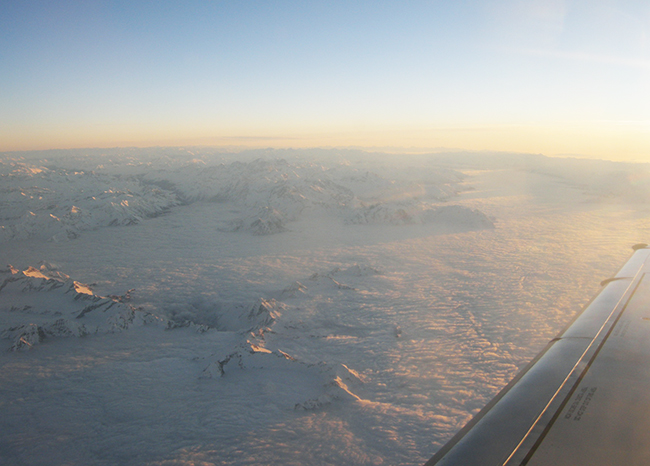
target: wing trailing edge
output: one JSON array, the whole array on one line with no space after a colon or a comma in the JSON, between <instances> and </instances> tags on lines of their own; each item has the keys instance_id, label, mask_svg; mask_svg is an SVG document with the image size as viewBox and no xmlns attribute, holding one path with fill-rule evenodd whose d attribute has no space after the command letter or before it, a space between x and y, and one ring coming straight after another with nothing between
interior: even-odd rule
<instances>
[{"instance_id":1,"label":"wing trailing edge","mask_svg":"<svg viewBox=\"0 0 650 466\"><path fill-rule=\"evenodd\" d=\"M455 436L427 462L426 466L460 466L581 465L650 464L650 249L645 243L633 247L634 253L615 276L602 282L603 287L600 292L570 324L555 338L492 400Z\"/></svg>"}]
</instances>

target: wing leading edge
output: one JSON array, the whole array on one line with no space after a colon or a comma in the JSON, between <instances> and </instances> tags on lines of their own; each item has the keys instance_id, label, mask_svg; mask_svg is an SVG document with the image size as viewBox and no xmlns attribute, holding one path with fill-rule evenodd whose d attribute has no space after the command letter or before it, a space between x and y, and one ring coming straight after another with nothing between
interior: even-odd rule
<instances>
[{"instance_id":1,"label":"wing leading edge","mask_svg":"<svg viewBox=\"0 0 650 466\"><path fill-rule=\"evenodd\" d=\"M634 246L635 252L614 278L604 281L602 290L569 325L480 412L424 466L453 466L587 465L592 466L620 464L631 465L650 464L650 248L646 244Z\"/></svg>"}]
</instances>

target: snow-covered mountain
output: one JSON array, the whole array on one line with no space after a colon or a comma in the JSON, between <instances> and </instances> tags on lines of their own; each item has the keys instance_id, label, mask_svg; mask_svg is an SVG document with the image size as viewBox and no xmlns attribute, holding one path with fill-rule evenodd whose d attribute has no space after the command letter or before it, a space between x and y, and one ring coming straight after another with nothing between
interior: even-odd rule
<instances>
[{"instance_id":1,"label":"snow-covered mountain","mask_svg":"<svg viewBox=\"0 0 650 466\"><path fill-rule=\"evenodd\" d=\"M95 172L78 171L10 160L0 160L0 243L15 239L37 238L57 241L76 238L81 232L108 226L130 225L164 213L180 203L173 193L142 183L133 176L110 175Z\"/></svg>"},{"instance_id":2,"label":"snow-covered mountain","mask_svg":"<svg viewBox=\"0 0 650 466\"><path fill-rule=\"evenodd\" d=\"M362 386L364 378L344 364L308 363L301 361L278 348L266 349L265 334L272 333L287 306L272 298L260 298L253 304L230 304L214 309L214 326L196 323L196 316L161 316L142 311L129 304L131 290L120 296L103 297L94 294L90 286L74 280L47 262L38 267L30 267L23 271L10 266L0 272L0 336L5 340L8 351L30 350L47 340L70 337L84 337L128 331L134 332L139 328L148 327L160 332L177 332L191 327L195 339L207 338L209 332L219 351L209 354L193 353L190 361L198 362L202 369L196 377L204 380L224 377L230 380L244 377L248 379L252 377L260 383L293 381L292 393L282 397L285 409L313 410L341 400L362 400L352 390ZM341 272L337 270L322 277L340 286L330 275ZM323 279L315 273L310 279L314 283ZM81 349L87 340L80 340Z\"/></svg>"},{"instance_id":3,"label":"snow-covered mountain","mask_svg":"<svg viewBox=\"0 0 650 466\"><path fill-rule=\"evenodd\" d=\"M81 165L95 168L83 170L70 168L71 163L56 162L58 166L50 160L8 158L0 161L0 173L3 195L0 201L0 243L15 239L37 238L57 241L75 238L84 231L103 227L132 225L167 212L175 206L197 202L212 202L222 205L225 214L219 230L223 232L248 231L257 235L281 234L306 213L325 211L343 223L363 224L370 223L407 224L457 220L447 215L439 215L439 205L456 194L463 175L459 172L444 168L432 168L420 172L418 177L407 176L408 170L383 170L383 175L364 167L341 163L328 166L311 159L258 158L250 161L228 160L222 155L216 158L190 159L181 164L169 162L154 167L149 163L125 163L121 174L117 165L92 164L87 160L76 159ZM485 217L478 221L468 222L467 217L480 217L477 212L467 212L460 214L461 221L475 228L492 227L491 221Z\"/></svg>"},{"instance_id":4,"label":"snow-covered mountain","mask_svg":"<svg viewBox=\"0 0 650 466\"><path fill-rule=\"evenodd\" d=\"M232 204L237 215L225 222L221 230L229 232L247 230L259 235L279 233L287 229L289 223L300 218L304 211L325 210L348 223L419 223L435 219L429 215L416 215L403 219L404 209L427 212L433 210L431 206L456 194L456 186L463 177L460 173L449 170L432 170L422 184L383 177L370 171L343 165L330 168L314 162L289 162L284 159L258 159L248 163L235 162L213 166L189 164L177 170L157 172L145 175L144 181L170 189L186 202L211 201ZM375 210L381 210L382 214L376 215Z\"/></svg>"},{"instance_id":5,"label":"snow-covered mountain","mask_svg":"<svg viewBox=\"0 0 650 466\"><path fill-rule=\"evenodd\" d=\"M474 154L399 156L347 150L263 150L229 154L203 148L156 148L59 151L2 154L0 167L0 261L15 266L0 270L0 464L355 464L421 464L529 360L622 262L630 245L650 236L645 205L633 201L647 190L643 167L598 165L578 176L590 163L537 156ZM593 199L619 201L615 208Z\"/></svg>"},{"instance_id":6,"label":"snow-covered mountain","mask_svg":"<svg viewBox=\"0 0 650 466\"><path fill-rule=\"evenodd\" d=\"M23 272L10 266L0 272L0 310L1 320L0 335L11 342L10 350L17 350L30 348L48 338L73 336L78 337L97 334L120 332L133 326L150 324L167 325L166 319L139 310L123 302L129 295L104 297L94 294L89 286L73 280L46 263L37 268L30 267Z\"/></svg>"}]
</instances>

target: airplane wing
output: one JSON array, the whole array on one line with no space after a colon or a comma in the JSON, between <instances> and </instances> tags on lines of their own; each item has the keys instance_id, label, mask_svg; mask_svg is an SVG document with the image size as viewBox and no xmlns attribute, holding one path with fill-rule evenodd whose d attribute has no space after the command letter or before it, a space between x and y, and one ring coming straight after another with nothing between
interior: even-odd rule
<instances>
[{"instance_id":1,"label":"airplane wing","mask_svg":"<svg viewBox=\"0 0 650 466\"><path fill-rule=\"evenodd\" d=\"M635 252L615 277L604 281L602 290L569 325L481 411L424 466L449 466L504 466L649 465L650 460L650 249L645 243L633 247Z\"/></svg>"}]
</instances>

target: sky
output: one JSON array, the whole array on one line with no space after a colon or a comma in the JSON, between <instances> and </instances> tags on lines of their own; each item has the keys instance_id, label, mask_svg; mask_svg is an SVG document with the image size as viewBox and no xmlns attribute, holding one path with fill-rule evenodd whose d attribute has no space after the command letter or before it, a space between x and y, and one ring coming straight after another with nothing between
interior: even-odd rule
<instances>
[{"instance_id":1,"label":"sky","mask_svg":"<svg viewBox=\"0 0 650 466\"><path fill-rule=\"evenodd\" d=\"M416 150L462 149L524 152L650 162L650 3L646 0L614 0L302 1L20 1L0 0L0 151L92 147L205 145L257 147L389 147Z\"/></svg>"}]
</instances>

